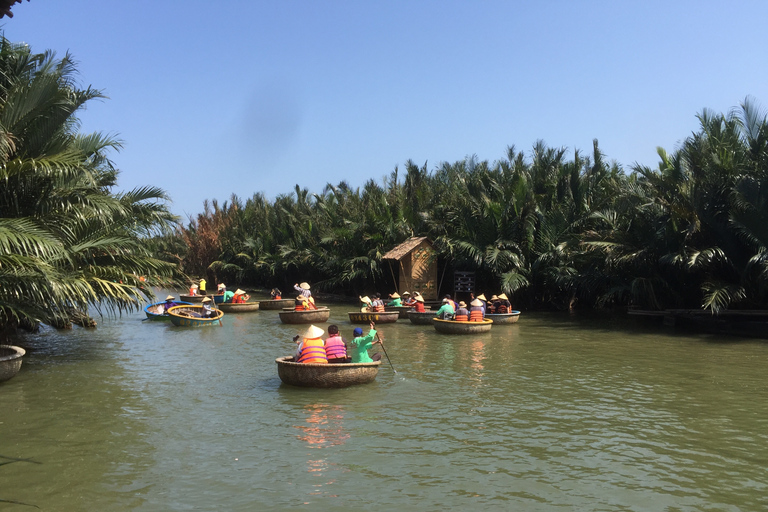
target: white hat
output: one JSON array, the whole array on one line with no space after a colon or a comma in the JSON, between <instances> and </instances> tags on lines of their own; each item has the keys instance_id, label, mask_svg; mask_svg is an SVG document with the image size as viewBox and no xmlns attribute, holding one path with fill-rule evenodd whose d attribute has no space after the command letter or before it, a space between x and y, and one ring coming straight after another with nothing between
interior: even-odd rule
<instances>
[{"instance_id":1,"label":"white hat","mask_svg":"<svg viewBox=\"0 0 768 512\"><path fill-rule=\"evenodd\" d=\"M209 297L205 297L202 301L203 303L208 302L212 301L211 300Z\"/></svg>"},{"instance_id":2,"label":"white hat","mask_svg":"<svg viewBox=\"0 0 768 512\"><path fill-rule=\"evenodd\" d=\"M423 304L424 300L423 298L420 294L419 296L416 296L415 300L418 302L422 302Z\"/></svg>"},{"instance_id":3,"label":"white hat","mask_svg":"<svg viewBox=\"0 0 768 512\"><path fill-rule=\"evenodd\" d=\"M402 295L402 296L406 296L411 294L407 291L404 291Z\"/></svg>"},{"instance_id":4,"label":"white hat","mask_svg":"<svg viewBox=\"0 0 768 512\"><path fill-rule=\"evenodd\" d=\"M362 303L366 303L367 304L371 303L371 299L367 296L363 297L361 297L360 300Z\"/></svg>"},{"instance_id":5,"label":"white hat","mask_svg":"<svg viewBox=\"0 0 768 512\"><path fill-rule=\"evenodd\" d=\"M324 334L324 330L318 327L311 325L305 333L303 337L306 339L313 339L320 338Z\"/></svg>"},{"instance_id":6,"label":"white hat","mask_svg":"<svg viewBox=\"0 0 768 512\"><path fill-rule=\"evenodd\" d=\"M198 285L197 284L193 284L192 283L191 288L198 288Z\"/></svg>"},{"instance_id":7,"label":"white hat","mask_svg":"<svg viewBox=\"0 0 768 512\"><path fill-rule=\"evenodd\" d=\"M219 283L217 288L219 289L224 288L227 286L223 283Z\"/></svg>"},{"instance_id":8,"label":"white hat","mask_svg":"<svg viewBox=\"0 0 768 512\"><path fill-rule=\"evenodd\" d=\"M237 289L234 293L234 295L241 295L246 293L245 291L241 289Z\"/></svg>"},{"instance_id":9,"label":"white hat","mask_svg":"<svg viewBox=\"0 0 768 512\"><path fill-rule=\"evenodd\" d=\"M483 304L482 301L476 298L470 304L470 305L475 307L484 305Z\"/></svg>"},{"instance_id":10,"label":"white hat","mask_svg":"<svg viewBox=\"0 0 768 512\"><path fill-rule=\"evenodd\" d=\"M170 300L175 300L175 297L171 295L168 295L165 300L167 301Z\"/></svg>"},{"instance_id":11,"label":"white hat","mask_svg":"<svg viewBox=\"0 0 768 512\"><path fill-rule=\"evenodd\" d=\"M508 297L503 293L499 295L498 298L504 300L508 300Z\"/></svg>"},{"instance_id":12,"label":"white hat","mask_svg":"<svg viewBox=\"0 0 768 512\"><path fill-rule=\"evenodd\" d=\"M310 285L306 282L303 282L299 284L299 287L305 290L309 290L310 289Z\"/></svg>"},{"instance_id":13,"label":"white hat","mask_svg":"<svg viewBox=\"0 0 768 512\"><path fill-rule=\"evenodd\" d=\"M481 294L476 297L476 298L482 301L487 301L486 296L485 298L484 294Z\"/></svg>"},{"instance_id":14,"label":"white hat","mask_svg":"<svg viewBox=\"0 0 768 512\"><path fill-rule=\"evenodd\" d=\"M396 293L390 294L390 297L394 299L399 298L400 298L400 295L395 292Z\"/></svg>"}]
</instances>

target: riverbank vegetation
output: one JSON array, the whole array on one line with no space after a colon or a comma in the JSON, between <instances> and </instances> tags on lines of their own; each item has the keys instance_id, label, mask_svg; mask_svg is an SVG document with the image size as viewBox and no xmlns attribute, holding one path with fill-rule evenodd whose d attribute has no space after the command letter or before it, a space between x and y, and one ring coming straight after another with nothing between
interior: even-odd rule
<instances>
[{"instance_id":1,"label":"riverbank vegetation","mask_svg":"<svg viewBox=\"0 0 768 512\"><path fill-rule=\"evenodd\" d=\"M245 200L235 196L223 204L205 202L204 211L161 245L176 256L186 272L215 279L267 286L289 286L298 281L310 281L321 290L355 296L363 290L392 290L394 280L381 255L410 236L427 236L435 243L443 271L475 271L480 291L502 291L513 297L515 308L634 307L646 309L701 308L716 311L728 308L765 308L768 285L768 126L765 113L749 98L727 115L704 111L697 116L701 126L672 153L658 148L659 162L657 168L635 165L624 171L617 163L607 161L596 140L590 154L551 147L540 141L527 153L510 146L504 158L493 163L472 157L455 163L442 163L432 170L409 161L401 172L397 167L381 184L371 180L358 190L342 182L315 194L297 185L294 191L269 200L260 192ZM450 276L441 291L450 291Z\"/></svg>"},{"instance_id":2,"label":"riverbank vegetation","mask_svg":"<svg viewBox=\"0 0 768 512\"><path fill-rule=\"evenodd\" d=\"M101 92L90 87L80 88L75 81L76 67L70 55L58 60L52 52L36 54L26 45L12 43L0 36L0 330L5 331L21 327L34 330L41 322L63 328L72 324L95 325L87 310L93 306L100 311L115 312L138 308L152 293L147 285L163 285L175 278L176 266L154 257L144 240L172 232L177 220L167 209L165 191L152 187L143 187L127 192L113 193L119 173L107 156L109 152L120 148L120 141L102 133L81 134L76 114L90 101L103 97Z\"/></svg>"}]
</instances>

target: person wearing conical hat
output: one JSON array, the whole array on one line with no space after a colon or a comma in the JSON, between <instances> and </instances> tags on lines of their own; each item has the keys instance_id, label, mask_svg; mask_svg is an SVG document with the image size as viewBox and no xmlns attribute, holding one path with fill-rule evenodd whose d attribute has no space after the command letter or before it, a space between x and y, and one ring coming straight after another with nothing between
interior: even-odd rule
<instances>
[{"instance_id":1,"label":"person wearing conical hat","mask_svg":"<svg viewBox=\"0 0 768 512\"><path fill-rule=\"evenodd\" d=\"M348 350L348 354L351 358L351 363L367 363L379 360L382 356L379 352L372 357L368 354L368 350L375 344L380 343L376 338L375 324L371 321L369 333L363 337L363 329L358 327L354 329L353 333L355 337L349 344Z\"/></svg>"},{"instance_id":2,"label":"person wearing conical hat","mask_svg":"<svg viewBox=\"0 0 768 512\"><path fill-rule=\"evenodd\" d=\"M402 295L402 301L403 305L413 307L415 304L415 298L411 296L411 295L408 291L404 291Z\"/></svg>"},{"instance_id":3,"label":"person wearing conical hat","mask_svg":"<svg viewBox=\"0 0 768 512\"><path fill-rule=\"evenodd\" d=\"M220 294L224 294L226 291L226 285L223 283L219 283L217 286L217 293Z\"/></svg>"},{"instance_id":4,"label":"person wearing conical hat","mask_svg":"<svg viewBox=\"0 0 768 512\"><path fill-rule=\"evenodd\" d=\"M324 341L322 339L324 330L311 324L299 343L296 354L296 362L303 363L324 364L328 363Z\"/></svg>"},{"instance_id":5,"label":"person wearing conical hat","mask_svg":"<svg viewBox=\"0 0 768 512\"><path fill-rule=\"evenodd\" d=\"M315 302L310 290L310 285L306 282L302 282L302 283L294 285L294 289L304 298L308 306L308 309L316 309Z\"/></svg>"},{"instance_id":6,"label":"person wearing conical hat","mask_svg":"<svg viewBox=\"0 0 768 512\"><path fill-rule=\"evenodd\" d=\"M192 296L196 296L198 291L198 285L196 284L192 284L189 289L189 295Z\"/></svg>"},{"instance_id":7,"label":"person wearing conical hat","mask_svg":"<svg viewBox=\"0 0 768 512\"><path fill-rule=\"evenodd\" d=\"M466 304L464 301L460 301L457 308L455 312L454 319L456 321L469 321L469 312Z\"/></svg>"},{"instance_id":8,"label":"person wearing conical hat","mask_svg":"<svg viewBox=\"0 0 768 512\"><path fill-rule=\"evenodd\" d=\"M360 301L363 303L363 307L361 307L361 312L368 312L372 311L372 302L370 298L367 296L363 296L365 297L360 297Z\"/></svg>"},{"instance_id":9,"label":"person wearing conical hat","mask_svg":"<svg viewBox=\"0 0 768 512\"><path fill-rule=\"evenodd\" d=\"M469 321L483 321L485 317L485 308L482 301L476 298L470 302L469 315Z\"/></svg>"},{"instance_id":10,"label":"person wearing conical hat","mask_svg":"<svg viewBox=\"0 0 768 512\"><path fill-rule=\"evenodd\" d=\"M415 312L423 313L426 312L424 305L424 301L423 296L419 295L414 298L415 303L414 304Z\"/></svg>"},{"instance_id":11,"label":"person wearing conical hat","mask_svg":"<svg viewBox=\"0 0 768 512\"><path fill-rule=\"evenodd\" d=\"M497 295L492 295L492 296L488 302L487 307L487 312L491 314L495 314L496 312L496 307L499 300Z\"/></svg>"},{"instance_id":12,"label":"person wearing conical hat","mask_svg":"<svg viewBox=\"0 0 768 512\"><path fill-rule=\"evenodd\" d=\"M212 306L211 308L212 301L209 297L205 297L202 301L203 311L203 316L206 317L210 317L214 315L214 312Z\"/></svg>"},{"instance_id":13,"label":"person wearing conical hat","mask_svg":"<svg viewBox=\"0 0 768 512\"><path fill-rule=\"evenodd\" d=\"M385 305L390 306L402 306L402 303L400 295L396 292L394 293L389 295L389 296L391 300Z\"/></svg>"},{"instance_id":14,"label":"person wearing conical hat","mask_svg":"<svg viewBox=\"0 0 768 512\"><path fill-rule=\"evenodd\" d=\"M483 309L483 317L484 317L486 310L487 312L488 302L484 294L480 294L475 298L473 294L472 295L472 300L478 299L477 300L481 301ZM471 300L470 302L470 307L471 305Z\"/></svg>"},{"instance_id":15,"label":"person wearing conical hat","mask_svg":"<svg viewBox=\"0 0 768 512\"><path fill-rule=\"evenodd\" d=\"M238 288L234 293L233 295L232 302L235 303L245 303L250 298L246 293L244 290Z\"/></svg>"},{"instance_id":16,"label":"person wearing conical hat","mask_svg":"<svg viewBox=\"0 0 768 512\"><path fill-rule=\"evenodd\" d=\"M498 296L498 300L495 304L495 309L497 314L505 314L510 312L511 308L511 304L506 295L503 293Z\"/></svg>"},{"instance_id":17,"label":"person wearing conical hat","mask_svg":"<svg viewBox=\"0 0 768 512\"><path fill-rule=\"evenodd\" d=\"M164 304L161 304L159 309L161 309L163 313L168 311L169 309L178 305L175 301L175 297L172 295L168 295L165 300Z\"/></svg>"}]
</instances>

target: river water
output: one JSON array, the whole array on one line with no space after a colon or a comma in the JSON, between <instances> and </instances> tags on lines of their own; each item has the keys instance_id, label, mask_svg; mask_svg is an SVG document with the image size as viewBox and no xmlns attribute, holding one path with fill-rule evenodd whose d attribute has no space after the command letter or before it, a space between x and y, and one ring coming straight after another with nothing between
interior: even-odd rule
<instances>
[{"instance_id":1,"label":"river water","mask_svg":"<svg viewBox=\"0 0 768 512\"><path fill-rule=\"evenodd\" d=\"M28 350L20 374L0 386L0 504L0 510L84 511L283 510L420 510L641 511L760 511L768 509L768 345L765 341L682 334L617 318L523 313L519 323L474 336L446 336L405 321L379 326L395 373L385 359L375 383L339 390L300 389L280 383L274 358L293 353L291 337L305 328L281 324L276 311L226 315L220 328L177 328L165 323L142 321L143 313L101 319L96 330L48 331L20 340ZM332 319L349 339L352 328L345 315L351 306L332 306Z\"/></svg>"}]
</instances>

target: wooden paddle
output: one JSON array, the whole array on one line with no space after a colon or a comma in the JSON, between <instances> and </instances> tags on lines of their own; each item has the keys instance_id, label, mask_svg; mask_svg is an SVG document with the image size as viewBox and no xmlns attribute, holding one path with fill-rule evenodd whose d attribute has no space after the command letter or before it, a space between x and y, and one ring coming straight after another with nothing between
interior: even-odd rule
<instances>
[{"instance_id":1,"label":"wooden paddle","mask_svg":"<svg viewBox=\"0 0 768 512\"><path fill-rule=\"evenodd\" d=\"M388 355L381 339L379 335L379 333L377 330L376 336L381 346L394 373L397 374L397 372L394 368Z\"/></svg>"}]
</instances>

